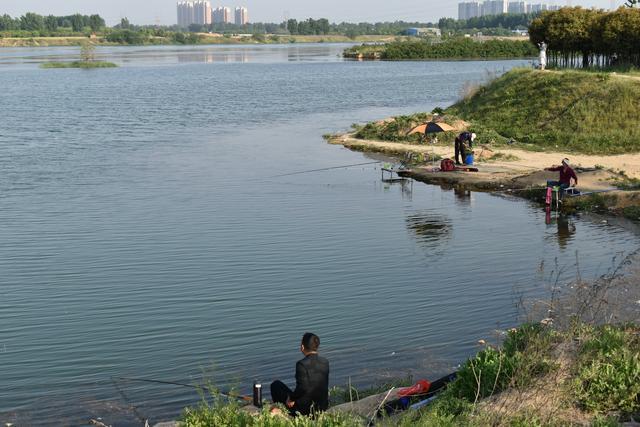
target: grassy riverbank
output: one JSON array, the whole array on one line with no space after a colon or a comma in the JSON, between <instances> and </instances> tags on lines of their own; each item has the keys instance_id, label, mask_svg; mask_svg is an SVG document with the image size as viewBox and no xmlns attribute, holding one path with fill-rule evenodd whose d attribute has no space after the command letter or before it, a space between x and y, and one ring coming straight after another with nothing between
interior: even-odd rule
<instances>
[{"instance_id":1,"label":"grassy riverbank","mask_svg":"<svg viewBox=\"0 0 640 427\"><path fill-rule=\"evenodd\" d=\"M514 194L535 200L544 200L543 191L547 179L557 179L557 174L542 171L565 157L569 157L574 165L579 167L580 190L591 194L565 200L562 208L567 211L579 210L598 211L622 215L632 219L640 219L640 109L636 106L640 95L640 79L634 72L625 74L579 71L541 71L525 69L515 69L482 85L470 84L463 88L460 101L448 108L402 116L354 126L351 132L327 137L329 141L359 151L381 152L413 159L408 176L429 183L451 185L463 185L472 190L489 191L514 190ZM476 173L440 173L434 170L431 160L453 156L453 141L457 133L464 130L474 131L478 135L474 149L480 171ZM408 135L412 127L430 120L441 120L453 126L456 131L437 134L438 142L434 145L418 134Z\"/></svg>"},{"instance_id":2,"label":"grassy riverbank","mask_svg":"<svg viewBox=\"0 0 640 427\"><path fill-rule=\"evenodd\" d=\"M545 150L557 150L593 154L616 154L640 151L640 110L637 105L640 94L640 79L609 73L595 73L575 71L539 71L519 69L512 71L482 87L470 91L464 99L447 109L448 113L495 132L504 137Z\"/></svg>"},{"instance_id":3,"label":"grassy riverbank","mask_svg":"<svg viewBox=\"0 0 640 427\"><path fill-rule=\"evenodd\" d=\"M577 71L540 71L525 69L515 69L483 86L471 85L465 87L460 101L442 112L441 118L450 124L459 124L458 129L466 128L477 133L480 144L503 145L511 139L514 147L533 150L605 155L640 152L640 110L636 104L640 96L640 78L633 74L597 73ZM357 126L354 136L360 139L416 143L420 141L419 135L407 135L412 127L433 117L432 113L418 113ZM454 133L438 135L439 139L446 142L452 142Z\"/></svg>"},{"instance_id":4,"label":"grassy riverbank","mask_svg":"<svg viewBox=\"0 0 640 427\"><path fill-rule=\"evenodd\" d=\"M379 419L376 425L395 426L408 426L565 425L613 425L640 416L640 328L635 325L614 325L594 326L576 321L565 328L555 328L549 318L540 323L528 324L505 332L503 343L488 344L481 342L482 349L459 368L457 379L430 405L420 410L409 411ZM236 405L218 401L213 405L204 402L198 407L185 410L183 421L186 427L228 425L293 427L304 426L366 426L370 419L343 412L327 413L315 420L302 417L294 419L269 414L269 407L258 413L250 414Z\"/></svg>"}]
</instances>

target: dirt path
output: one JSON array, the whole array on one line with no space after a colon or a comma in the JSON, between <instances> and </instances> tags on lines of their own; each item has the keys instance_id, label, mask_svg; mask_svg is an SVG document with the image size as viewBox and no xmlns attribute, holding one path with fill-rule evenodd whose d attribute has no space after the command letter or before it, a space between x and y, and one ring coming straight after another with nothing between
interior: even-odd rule
<instances>
[{"instance_id":1,"label":"dirt path","mask_svg":"<svg viewBox=\"0 0 640 427\"><path fill-rule=\"evenodd\" d=\"M573 166L585 168L601 167L617 171L624 171L629 177L640 178L640 153L607 156L575 154L563 152L538 152L507 148L492 149L493 154L513 160L502 160L479 162L478 167L486 172L513 176L535 174L547 167L560 164L562 158L568 158ZM355 139L349 135L344 135L333 139L329 143L338 144L359 151L370 151L401 155L407 152L429 154L433 153L441 157L448 157L453 158L454 151L452 146L444 146L416 145L390 142ZM482 147L475 149L477 157L482 157ZM543 178L549 174L543 174L538 177ZM597 184L599 189L603 184Z\"/></svg>"}]
</instances>

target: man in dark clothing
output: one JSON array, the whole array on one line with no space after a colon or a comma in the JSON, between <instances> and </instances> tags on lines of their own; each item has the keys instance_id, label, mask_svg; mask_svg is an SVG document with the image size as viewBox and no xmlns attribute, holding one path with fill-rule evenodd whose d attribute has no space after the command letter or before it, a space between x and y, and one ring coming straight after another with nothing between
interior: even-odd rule
<instances>
[{"instance_id":1,"label":"man in dark clothing","mask_svg":"<svg viewBox=\"0 0 640 427\"><path fill-rule=\"evenodd\" d=\"M468 144L469 148L472 148L472 144L476 137L476 134L464 131L455 138L455 161L457 165L464 163L466 159L466 149L465 144L469 143ZM463 159L460 162L460 156Z\"/></svg>"},{"instance_id":2,"label":"man in dark clothing","mask_svg":"<svg viewBox=\"0 0 640 427\"><path fill-rule=\"evenodd\" d=\"M566 158L562 160L562 165L548 168L544 169L547 171L556 171L560 172L559 181L549 180L547 182L547 187L552 187L559 186L563 191L571 186L571 180L572 178L575 182L576 187L578 183L577 175L574 170L569 166L569 160Z\"/></svg>"},{"instance_id":3,"label":"man in dark clothing","mask_svg":"<svg viewBox=\"0 0 640 427\"><path fill-rule=\"evenodd\" d=\"M292 415L296 413L307 415L320 411L328 410L328 398L329 364L328 360L318 355L318 350L320 343L319 337L311 333L305 333L302 339L300 350L306 356L296 364L296 387L294 391L278 380L271 383L271 394L273 403L282 403L288 407Z\"/></svg>"}]
</instances>

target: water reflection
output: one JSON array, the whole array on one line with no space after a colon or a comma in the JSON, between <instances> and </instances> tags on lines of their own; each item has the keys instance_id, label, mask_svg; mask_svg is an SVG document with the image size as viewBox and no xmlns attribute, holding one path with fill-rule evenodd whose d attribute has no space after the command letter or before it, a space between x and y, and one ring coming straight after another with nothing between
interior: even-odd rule
<instances>
[{"instance_id":1,"label":"water reflection","mask_svg":"<svg viewBox=\"0 0 640 427\"><path fill-rule=\"evenodd\" d=\"M399 186L402 200L407 201L412 201L413 191L413 179L395 179L393 180L382 180L383 189L386 191L390 190L392 187Z\"/></svg>"},{"instance_id":2,"label":"water reflection","mask_svg":"<svg viewBox=\"0 0 640 427\"><path fill-rule=\"evenodd\" d=\"M441 183L440 188L446 191L453 191L454 197L455 195L454 201L458 204L467 206L471 204L471 199L472 191L463 185L457 184L451 184Z\"/></svg>"},{"instance_id":3,"label":"water reflection","mask_svg":"<svg viewBox=\"0 0 640 427\"><path fill-rule=\"evenodd\" d=\"M140 48L134 47L97 47L96 56L101 60L109 61L121 64L131 64L166 65L182 63L234 63L329 62L342 61L341 51L351 44L323 44L302 46L282 45L218 45L196 46L157 46ZM0 65L33 64L38 64L49 61L68 61L77 59L79 54L79 47L62 47L49 49L31 48L11 48L3 50L3 54L0 58Z\"/></svg>"},{"instance_id":4,"label":"water reflection","mask_svg":"<svg viewBox=\"0 0 640 427\"><path fill-rule=\"evenodd\" d=\"M188 55L176 55L177 59L179 63L246 63L250 62L251 56L248 52L195 52Z\"/></svg>"},{"instance_id":5,"label":"water reflection","mask_svg":"<svg viewBox=\"0 0 640 427\"><path fill-rule=\"evenodd\" d=\"M576 233L576 226L569 216L557 212L557 211L552 214L550 207L546 207L545 223L549 226L555 223L557 227L557 233L556 233L558 244L561 249L566 249Z\"/></svg>"},{"instance_id":6,"label":"water reflection","mask_svg":"<svg viewBox=\"0 0 640 427\"><path fill-rule=\"evenodd\" d=\"M427 211L407 215L406 222L407 228L416 239L419 244L426 250L431 253L440 254L444 252L444 246L451 238L452 225L451 221L447 217Z\"/></svg>"}]
</instances>

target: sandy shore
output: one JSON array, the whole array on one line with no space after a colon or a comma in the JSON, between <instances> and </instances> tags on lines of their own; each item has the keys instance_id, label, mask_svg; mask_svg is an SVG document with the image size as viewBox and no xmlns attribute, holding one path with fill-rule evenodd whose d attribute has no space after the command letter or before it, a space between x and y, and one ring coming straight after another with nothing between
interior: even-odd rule
<instances>
[{"instance_id":1,"label":"sandy shore","mask_svg":"<svg viewBox=\"0 0 640 427\"><path fill-rule=\"evenodd\" d=\"M617 172L623 171L629 178L640 178L640 154L630 154L606 156L575 154L563 152L538 152L519 149L501 148L488 150L481 147L474 148L477 158L481 158L475 165L480 171L476 173L460 172L445 173L434 171L434 166L439 167L439 161L435 165L430 163L412 168L412 173L421 176L433 176L444 175L443 179L470 183L484 183L506 185L518 184L522 186L544 185L547 179L557 179L557 173L544 171L544 168L559 164L563 158L569 158L574 167L588 171L579 173L579 188L585 191L601 190L614 188L611 181L621 176ZM338 144L357 151L382 152L401 156L408 152L454 158L453 146L431 145L420 145L357 139L348 134L333 137L329 142L333 144ZM487 158L494 155L496 159Z\"/></svg>"}]
</instances>

